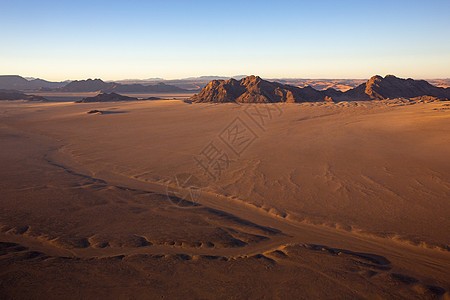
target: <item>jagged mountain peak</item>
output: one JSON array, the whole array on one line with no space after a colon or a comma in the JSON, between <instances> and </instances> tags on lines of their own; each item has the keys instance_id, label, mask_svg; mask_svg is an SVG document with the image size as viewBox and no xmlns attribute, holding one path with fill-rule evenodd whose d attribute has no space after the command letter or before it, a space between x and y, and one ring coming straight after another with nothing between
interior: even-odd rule
<instances>
[{"instance_id":1,"label":"jagged mountain peak","mask_svg":"<svg viewBox=\"0 0 450 300\"><path fill-rule=\"evenodd\" d=\"M226 81L222 80L213 80L208 84L197 94L190 98L194 102L251 102L249 103L288 102L325 101L366 100L382 100L396 98L411 98L427 96L444 99L445 98L450 98L450 88L445 88L436 87L423 80L405 79L399 78L393 75L386 75L384 78L379 75L372 76L368 81L356 87L345 92L341 92L331 88L321 91L316 90L312 87L308 86L301 88L289 85L264 80L258 76L252 75L239 80L231 79Z\"/></svg>"}]
</instances>

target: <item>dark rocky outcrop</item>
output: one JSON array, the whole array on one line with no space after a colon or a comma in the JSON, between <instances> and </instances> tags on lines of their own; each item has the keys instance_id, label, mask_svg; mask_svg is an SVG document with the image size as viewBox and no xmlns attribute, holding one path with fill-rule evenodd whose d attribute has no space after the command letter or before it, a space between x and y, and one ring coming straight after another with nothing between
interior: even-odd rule
<instances>
[{"instance_id":1,"label":"dark rocky outcrop","mask_svg":"<svg viewBox=\"0 0 450 300\"><path fill-rule=\"evenodd\" d=\"M146 98L141 99L143 100L160 100L163 98L157 97L150 97Z\"/></svg>"},{"instance_id":2,"label":"dark rocky outcrop","mask_svg":"<svg viewBox=\"0 0 450 300\"><path fill-rule=\"evenodd\" d=\"M125 96L115 93L101 93L93 97L89 97L85 98L75 102L79 103L102 102L123 101L138 101L139 99L132 97Z\"/></svg>"},{"instance_id":3,"label":"dark rocky outcrop","mask_svg":"<svg viewBox=\"0 0 450 300\"><path fill-rule=\"evenodd\" d=\"M88 114L103 114L103 112L99 110L91 110L86 113Z\"/></svg>"}]
</instances>

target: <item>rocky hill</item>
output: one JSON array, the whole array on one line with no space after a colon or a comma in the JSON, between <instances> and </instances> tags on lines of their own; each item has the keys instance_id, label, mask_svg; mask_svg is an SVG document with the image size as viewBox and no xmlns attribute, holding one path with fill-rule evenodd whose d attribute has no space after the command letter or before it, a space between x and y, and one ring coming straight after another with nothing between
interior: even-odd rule
<instances>
[{"instance_id":1,"label":"rocky hill","mask_svg":"<svg viewBox=\"0 0 450 300\"><path fill-rule=\"evenodd\" d=\"M232 79L226 80L213 80L207 85L197 94L189 99L194 102L219 102L259 103L280 102L287 102L291 103L295 102L314 101L321 101L325 100L326 93L318 91L310 87L300 88L275 82L271 82L264 80L257 76L249 76L239 80Z\"/></svg>"},{"instance_id":2,"label":"rocky hill","mask_svg":"<svg viewBox=\"0 0 450 300\"><path fill-rule=\"evenodd\" d=\"M75 102L79 103L100 102L125 101L138 101L139 99L132 97L124 96L113 92L111 93L101 93L93 97L87 97L82 99L78 101Z\"/></svg>"},{"instance_id":3,"label":"rocky hill","mask_svg":"<svg viewBox=\"0 0 450 300\"><path fill-rule=\"evenodd\" d=\"M399 98L409 99L418 97L429 96L441 99L450 99L450 88L446 88L436 87L423 80L404 79L398 78L392 75L387 75L386 77L374 76L366 82L345 92L338 91L331 88L325 90L319 91L309 86L301 88L276 82L272 82L264 80L257 76L249 76L240 80L231 79L227 80L213 80L207 85L197 94L189 99L193 102L213 102L218 103L227 102L250 103L287 102L334 101L373 100L381 100Z\"/></svg>"},{"instance_id":4,"label":"rocky hill","mask_svg":"<svg viewBox=\"0 0 450 300\"><path fill-rule=\"evenodd\" d=\"M424 96L430 96L438 98L445 98L450 99L450 88L444 88L433 86L424 80L402 79L392 75L388 75L383 78L383 77L377 75L372 77L366 82L353 89L349 90L343 94L343 99L348 100L371 100L375 99L379 100L399 98L412 98Z\"/></svg>"}]
</instances>

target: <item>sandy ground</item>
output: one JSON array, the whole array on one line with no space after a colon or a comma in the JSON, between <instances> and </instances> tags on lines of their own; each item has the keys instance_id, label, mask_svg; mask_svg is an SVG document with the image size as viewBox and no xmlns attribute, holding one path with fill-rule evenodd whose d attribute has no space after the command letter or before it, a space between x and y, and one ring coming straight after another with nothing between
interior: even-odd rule
<instances>
[{"instance_id":1,"label":"sandy ground","mask_svg":"<svg viewBox=\"0 0 450 300\"><path fill-rule=\"evenodd\" d=\"M36 103L4 100L0 105L0 227L0 295L9 298L153 298L324 299L397 298L413 299L450 298L450 159L450 105L446 102L408 104L401 101L286 104L275 105L189 104L179 101L156 101L117 103ZM95 108L103 114L86 114Z\"/></svg>"}]
</instances>

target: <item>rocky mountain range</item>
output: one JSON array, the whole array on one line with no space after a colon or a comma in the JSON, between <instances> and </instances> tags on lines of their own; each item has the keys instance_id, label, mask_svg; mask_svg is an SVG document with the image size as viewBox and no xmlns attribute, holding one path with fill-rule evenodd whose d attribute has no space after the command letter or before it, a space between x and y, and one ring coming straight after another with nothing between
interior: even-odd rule
<instances>
[{"instance_id":1,"label":"rocky mountain range","mask_svg":"<svg viewBox=\"0 0 450 300\"><path fill-rule=\"evenodd\" d=\"M227 80L213 80L198 93L189 99L193 102L208 102L221 103L225 102L254 103L285 102L289 103L313 101L379 100L399 98L404 98L408 99L425 96L429 96L438 99L450 99L450 88L435 87L424 80L403 79L390 75L383 77L377 75L372 77L367 81L354 88L348 90L344 92L330 88L319 91L309 86L303 88L264 80L257 76L249 76L240 80L231 79Z\"/></svg>"},{"instance_id":2,"label":"rocky mountain range","mask_svg":"<svg viewBox=\"0 0 450 300\"><path fill-rule=\"evenodd\" d=\"M28 79L15 75L0 75L0 89L10 89L26 91L57 92L70 92L74 93L81 92L106 92L127 93L131 92L140 93L191 93L191 90L184 89L174 85L170 85L163 82L147 84L134 83L128 84L112 82L105 82L100 79L93 79L57 82L52 82L40 79Z\"/></svg>"},{"instance_id":3,"label":"rocky mountain range","mask_svg":"<svg viewBox=\"0 0 450 300\"><path fill-rule=\"evenodd\" d=\"M376 75L366 81L349 79L345 80L297 80L293 79L273 80L265 80L257 76L244 77L240 76L226 80L220 77L203 77L186 79L186 85L196 86L199 93L189 99L193 102L240 102L244 103L271 102L337 101L356 100L378 100L398 98L413 98L427 96L442 99L450 99L450 90L445 79L430 81L441 86L435 86L424 80L403 79L390 75L383 77ZM161 82L143 83L128 83L106 82L100 79L79 80L68 82L51 82L40 79L26 79L20 76L12 75L2 75L0 79L0 89L14 90L14 92L2 93L17 100L27 96L16 90L29 91L36 90L50 92L67 92L76 93L89 92L112 93L193 93L193 89L187 89ZM209 83L201 84L195 80L203 80L213 78Z\"/></svg>"},{"instance_id":4,"label":"rocky mountain range","mask_svg":"<svg viewBox=\"0 0 450 300\"><path fill-rule=\"evenodd\" d=\"M164 83L159 83L151 85L133 84L123 84L112 82L105 82L100 79L89 79L87 80L72 81L63 87L61 87L53 90L55 91L64 92L95 92L112 93L110 92L121 93L135 92L144 93L186 93L190 91L174 86L168 85Z\"/></svg>"}]
</instances>

